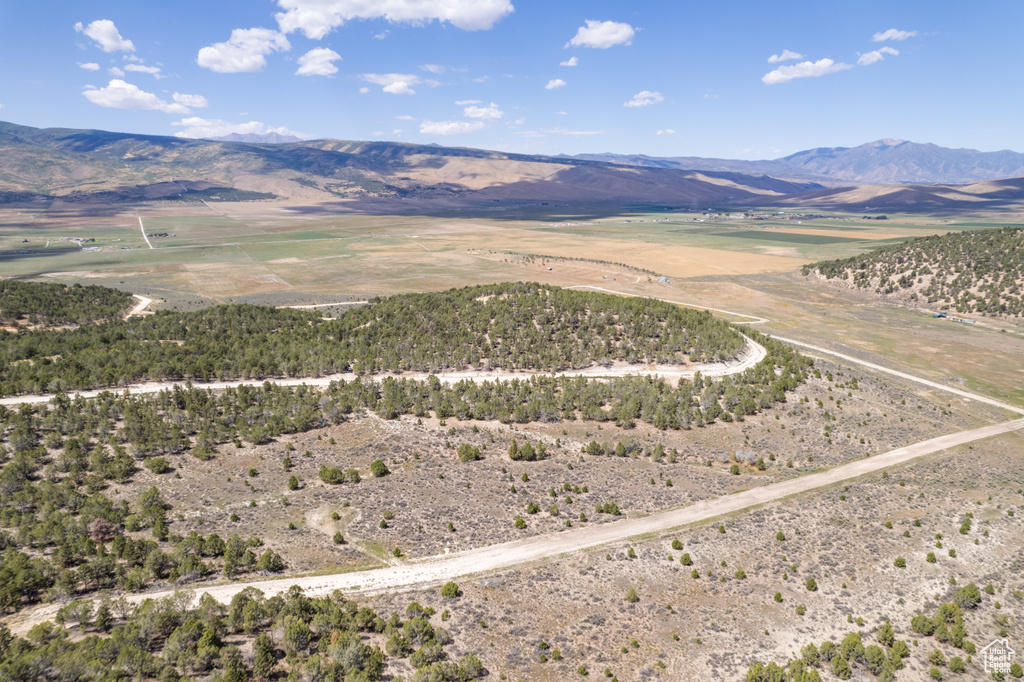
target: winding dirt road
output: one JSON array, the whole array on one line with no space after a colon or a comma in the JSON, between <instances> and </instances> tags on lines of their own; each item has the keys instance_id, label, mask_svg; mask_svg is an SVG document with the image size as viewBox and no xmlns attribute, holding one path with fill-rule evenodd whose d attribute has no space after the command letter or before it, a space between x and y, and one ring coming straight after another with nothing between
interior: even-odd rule
<instances>
[{"instance_id":1,"label":"winding dirt road","mask_svg":"<svg viewBox=\"0 0 1024 682\"><path fill-rule=\"evenodd\" d=\"M742 372L753 367L768 355L765 348L744 335L747 343L736 361L687 365L662 365L617 363L608 367L600 366L561 372L523 371L475 371L471 370L430 373L426 372L384 373L362 376L368 379L379 380L389 377L422 380L434 375L443 383L450 384L465 380L484 381L527 379L533 376L557 376L605 378L654 375L670 381L677 381L681 378L691 379L698 370L705 377L722 377ZM135 394L150 394L187 385L187 381L165 381L140 383L117 387L72 392L72 397L93 398L105 392L129 392ZM306 386L327 387L331 382L342 380L351 381L361 376L350 372L318 377L276 379L272 378L266 380L280 386ZM242 386L261 386L265 380L230 380L214 382L192 382L192 387L218 390ZM45 403L53 399L54 394L28 394L0 398L0 405L12 405Z\"/></svg>"}]
</instances>

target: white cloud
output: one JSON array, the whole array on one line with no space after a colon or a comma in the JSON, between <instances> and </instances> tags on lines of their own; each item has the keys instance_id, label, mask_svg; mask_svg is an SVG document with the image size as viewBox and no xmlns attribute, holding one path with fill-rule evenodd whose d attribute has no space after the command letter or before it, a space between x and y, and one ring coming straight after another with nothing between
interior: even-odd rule
<instances>
[{"instance_id":1,"label":"white cloud","mask_svg":"<svg viewBox=\"0 0 1024 682\"><path fill-rule=\"evenodd\" d=\"M454 102L455 106L465 106L479 104L483 102L480 100L471 99L469 100L459 100Z\"/></svg>"},{"instance_id":2,"label":"white cloud","mask_svg":"<svg viewBox=\"0 0 1024 682\"><path fill-rule=\"evenodd\" d=\"M656 136L667 135L672 135L676 134L676 130L669 128L665 129L656 131Z\"/></svg>"},{"instance_id":3,"label":"white cloud","mask_svg":"<svg viewBox=\"0 0 1024 682\"><path fill-rule=\"evenodd\" d=\"M389 29L385 29L382 33L376 34L372 37L378 40L382 40L387 38L389 34Z\"/></svg>"},{"instance_id":4,"label":"white cloud","mask_svg":"<svg viewBox=\"0 0 1024 682\"><path fill-rule=\"evenodd\" d=\"M568 114L568 112L564 111L556 111L555 114L561 116L567 116Z\"/></svg>"},{"instance_id":5,"label":"white cloud","mask_svg":"<svg viewBox=\"0 0 1024 682\"><path fill-rule=\"evenodd\" d=\"M463 112L464 116L468 118L493 120L502 118L504 114L502 110L494 103L486 107L475 106L475 105L466 107Z\"/></svg>"},{"instance_id":6,"label":"white cloud","mask_svg":"<svg viewBox=\"0 0 1024 682\"><path fill-rule=\"evenodd\" d=\"M82 93L89 101L102 107L135 110L156 110L176 114L187 114L190 110L183 104L178 102L169 103L161 99L155 94L146 92L133 85L118 79L113 79L105 88L98 88L89 85Z\"/></svg>"},{"instance_id":7,"label":"white cloud","mask_svg":"<svg viewBox=\"0 0 1024 682\"><path fill-rule=\"evenodd\" d=\"M124 39L119 32L113 21L104 19L94 21L84 27L81 21L73 25L76 32L82 33L93 40L101 50L108 53L120 51L133 52L135 48L131 40Z\"/></svg>"},{"instance_id":8,"label":"white cloud","mask_svg":"<svg viewBox=\"0 0 1024 682\"><path fill-rule=\"evenodd\" d=\"M551 90L563 87L567 84L563 79L552 79L545 85L545 89Z\"/></svg>"},{"instance_id":9,"label":"white cloud","mask_svg":"<svg viewBox=\"0 0 1024 682\"><path fill-rule=\"evenodd\" d=\"M125 72L121 68L117 67L110 67L107 72L114 77L121 78L125 76Z\"/></svg>"},{"instance_id":10,"label":"white cloud","mask_svg":"<svg viewBox=\"0 0 1024 682\"><path fill-rule=\"evenodd\" d=\"M300 57L298 61L300 67L295 71L296 75L310 76L315 75L327 76L338 72L338 68L332 63L343 58L333 50L328 48L315 48Z\"/></svg>"},{"instance_id":11,"label":"white cloud","mask_svg":"<svg viewBox=\"0 0 1024 682\"><path fill-rule=\"evenodd\" d=\"M481 121L434 121L424 120L420 126L420 133L424 134L441 135L463 134L479 130L486 125Z\"/></svg>"},{"instance_id":12,"label":"white cloud","mask_svg":"<svg viewBox=\"0 0 1024 682\"><path fill-rule=\"evenodd\" d=\"M289 50L291 46L284 34L270 29L262 28L234 29L228 41L214 44L200 49L197 60L199 65L219 73L249 73L261 71L266 65L266 55L274 51Z\"/></svg>"},{"instance_id":13,"label":"white cloud","mask_svg":"<svg viewBox=\"0 0 1024 682\"><path fill-rule=\"evenodd\" d=\"M883 46L878 50L871 51L860 55L858 61L858 65L865 66L882 60L885 54L896 56L899 54L898 50L887 46Z\"/></svg>"},{"instance_id":14,"label":"white cloud","mask_svg":"<svg viewBox=\"0 0 1024 682\"><path fill-rule=\"evenodd\" d=\"M251 121L244 123L236 123L215 119L205 119L198 117L190 117L171 123L172 126L185 128L175 133L175 137L192 138L208 138L221 137L232 133L247 134L256 134L277 133L281 135L300 135L284 127L271 127L257 121Z\"/></svg>"},{"instance_id":15,"label":"white cloud","mask_svg":"<svg viewBox=\"0 0 1024 682\"><path fill-rule=\"evenodd\" d=\"M649 106L663 101L664 97L658 92L645 90L634 95L632 99L623 103L623 106L632 108Z\"/></svg>"},{"instance_id":16,"label":"white cloud","mask_svg":"<svg viewBox=\"0 0 1024 682\"><path fill-rule=\"evenodd\" d=\"M902 41L918 35L918 31L904 31L893 28L882 32L875 33L872 38L872 42L882 42L891 40Z\"/></svg>"},{"instance_id":17,"label":"white cloud","mask_svg":"<svg viewBox=\"0 0 1024 682\"><path fill-rule=\"evenodd\" d=\"M564 47L586 47L604 49L617 45L630 45L635 33L635 28L625 23L605 21L586 20L586 25L579 28L575 36Z\"/></svg>"},{"instance_id":18,"label":"white cloud","mask_svg":"<svg viewBox=\"0 0 1024 682\"><path fill-rule=\"evenodd\" d=\"M364 87L359 88L359 93L362 94L366 94L369 92L369 88L368 88L364 86Z\"/></svg>"},{"instance_id":19,"label":"white cloud","mask_svg":"<svg viewBox=\"0 0 1024 682\"><path fill-rule=\"evenodd\" d=\"M579 62L578 58L574 56L565 61L560 62L560 66L564 66L573 67L578 66Z\"/></svg>"},{"instance_id":20,"label":"white cloud","mask_svg":"<svg viewBox=\"0 0 1024 682\"><path fill-rule=\"evenodd\" d=\"M817 77L852 68L852 66L841 62L837 63L827 57L815 62L807 61L792 65L782 66L764 75L761 80L766 84L775 84L787 82L796 78Z\"/></svg>"},{"instance_id":21,"label":"white cloud","mask_svg":"<svg viewBox=\"0 0 1024 682\"><path fill-rule=\"evenodd\" d=\"M433 64L422 64L419 68L428 72L436 74L441 74L445 72L445 67L441 65Z\"/></svg>"},{"instance_id":22,"label":"white cloud","mask_svg":"<svg viewBox=\"0 0 1024 682\"><path fill-rule=\"evenodd\" d=\"M161 70L159 67L146 66L135 63L130 63L125 66L125 71L144 73L159 77Z\"/></svg>"},{"instance_id":23,"label":"white cloud","mask_svg":"<svg viewBox=\"0 0 1024 682\"><path fill-rule=\"evenodd\" d=\"M277 0L277 4L283 11L275 15L281 30L287 33L301 30L309 39L320 39L345 22L357 19L385 19L391 22L425 23L435 20L448 23L465 30L489 29L496 23L514 10L510 0Z\"/></svg>"},{"instance_id":24,"label":"white cloud","mask_svg":"<svg viewBox=\"0 0 1024 682\"><path fill-rule=\"evenodd\" d=\"M804 55L787 49L784 49L782 53L777 55L773 54L768 59L768 63L775 63L792 60L801 59L805 56Z\"/></svg>"},{"instance_id":25,"label":"white cloud","mask_svg":"<svg viewBox=\"0 0 1024 682\"><path fill-rule=\"evenodd\" d=\"M100 68L99 64L95 63L78 63L78 65L81 69L89 71L98 71Z\"/></svg>"},{"instance_id":26,"label":"white cloud","mask_svg":"<svg viewBox=\"0 0 1024 682\"><path fill-rule=\"evenodd\" d=\"M184 94L175 92L172 97L175 102L187 107L200 108L204 108L208 106L208 101L203 95L196 95Z\"/></svg>"},{"instance_id":27,"label":"white cloud","mask_svg":"<svg viewBox=\"0 0 1024 682\"><path fill-rule=\"evenodd\" d=\"M409 115L396 115L395 118L397 120L415 120L413 116Z\"/></svg>"},{"instance_id":28,"label":"white cloud","mask_svg":"<svg viewBox=\"0 0 1024 682\"><path fill-rule=\"evenodd\" d=\"M378 74L368 73L359 75L360 79L373 84L382 86L383 91L392 94L416 94L412 87L422 82L419 77L413 74L399 74L395 73L387 74Z\"/></svg>"}]
</instances>

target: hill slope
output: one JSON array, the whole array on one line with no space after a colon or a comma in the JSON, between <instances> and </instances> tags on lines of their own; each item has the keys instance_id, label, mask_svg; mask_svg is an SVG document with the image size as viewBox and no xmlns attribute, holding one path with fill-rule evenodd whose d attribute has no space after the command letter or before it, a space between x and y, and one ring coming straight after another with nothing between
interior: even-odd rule
<instances>
[{"instance_id":1,"label":"hill slope","mask_svg":"<svg viewBox=\"0 0 1024 682\"><path fill-rule=\"evenodd\" d=\"M134 201L158 198L187 198L186 189L212 190L211 195L228 188L269 195L318 200L337 199L360 201L415 199L448 202L486 202L514 200L575 201L630 201L719 203L806 191L821 186L731 173L696 172L654 168L637 168L592 161L512 154L482 150L384 142L360 142L329 140L267 144L199 140L87 130L39 129L0 122L0 201L23 200L27 197ZM183 184L180 190L163 183Z\"/></svg>"},{"instance_id":2,"label":"hill slope","mask_svg":"<svg viewBox=\"0 0 1024 682\"><path fill-rule=\"evenodd\" d=\"M973 231L926 237L841 260L819 262L805 267L804 275L816 274L829 281L871 291L904 303L929 304L943 310L1011 318L1024 318L1024 228L1009 228Z\"/></svg>"}]
</instances>

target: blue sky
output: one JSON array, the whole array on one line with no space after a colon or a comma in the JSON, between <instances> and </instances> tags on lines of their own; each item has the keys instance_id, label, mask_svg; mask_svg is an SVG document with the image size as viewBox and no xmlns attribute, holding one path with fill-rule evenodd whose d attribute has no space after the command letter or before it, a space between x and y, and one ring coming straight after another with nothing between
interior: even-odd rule
<instances>
[{"instance_id":1,"label":"blue sky","mask_svg":"<svg viewBox=\"0 0 1024 682\"><path fill-rule=\"evenodd\" d=\"M853 146L885 137L979 149L1024 151L1024 52L1020 48L1024 3L1013 0L950 1L804 2L637 0L225 0L150 2L48 0L0 4L0 120L38 127L89 128L164 135L201 136L274 131L308 137L393 140L544 154L598 152L769 159L818 146Z\"/></svg>"}]
</instances>

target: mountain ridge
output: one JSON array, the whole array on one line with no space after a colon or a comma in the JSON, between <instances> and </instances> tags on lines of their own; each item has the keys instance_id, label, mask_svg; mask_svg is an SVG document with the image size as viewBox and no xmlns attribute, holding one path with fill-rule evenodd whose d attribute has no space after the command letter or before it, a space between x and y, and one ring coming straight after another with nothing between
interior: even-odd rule
<instances>
[{"instance_id":1,"label":"mountain ridge","mask_svg":"<svg viewBox=\"0 0 1024 682\"><path fill-rule=\"evenodd\" d=\"M652 157L643 155L589 154L577 155L573 158L614 162L630 165L721 171L725 170L749 174L765 174L784 179L813 182L833 186L845 184L966 184L974 182L1005 179L1024 175L1024 154L1008 150L986 152L970 149L951 149L932 144L885 138L853 147L820 147L801 151L773 160L746 160L697 157Z\"/></svg>"}]
</instances>

